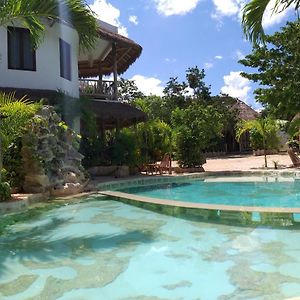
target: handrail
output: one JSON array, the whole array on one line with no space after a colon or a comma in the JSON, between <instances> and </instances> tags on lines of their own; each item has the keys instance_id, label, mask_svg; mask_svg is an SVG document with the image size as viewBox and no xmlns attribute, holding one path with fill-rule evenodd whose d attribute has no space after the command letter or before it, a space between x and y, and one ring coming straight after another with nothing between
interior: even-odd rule
<instances>
[{"instance_id":1,"label":"handrail","mask_svg":"<svg viewBox=\"0 0 300 300\"><path fill-rule=\"evenodd\" d=\"M118 100L116 99L115 99L114 90L114 81L108 80L87 79L79 79L79 88L80 94L85 96L90 97L98 98L107 100Z\"/></svg>"}]
</instances>

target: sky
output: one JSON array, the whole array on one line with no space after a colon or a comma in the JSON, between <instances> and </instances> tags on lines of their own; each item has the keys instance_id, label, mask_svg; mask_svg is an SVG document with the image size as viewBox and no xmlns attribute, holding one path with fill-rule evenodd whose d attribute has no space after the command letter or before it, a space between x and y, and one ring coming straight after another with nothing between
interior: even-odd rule
<instances>
[{"instance_id":1,"label":"sky","mask_svg":"<svg viewBox=\"0 0 300 300\"><path fill-rule=\"evenodd\" d=\"M119 28L119 33L135 41L144 48L140 58L121 76L127 79L134 80L140 90L146 94L162 95L163 89L170 77L178 77L179 81L185 80L185 71L190 67L197 66L204 69L206 74L205 80L206 84L211 86L212 95L224 93L242 100L255 109L260 109L260 104L255 101L253 92L257 85L240 75L241 71L251 72L252 70L241 65L238 60L251 53L252 46L250 42L246 40L241 27L241 13L243 6L249 1L241 0L88 0L88 4L100 19ZM296 20L293 8L286 10L279 14L271 14L272 2L263 18L263 25L266 32L270 34L276 31L288 21Z\"/></svg>"}]
</instances>

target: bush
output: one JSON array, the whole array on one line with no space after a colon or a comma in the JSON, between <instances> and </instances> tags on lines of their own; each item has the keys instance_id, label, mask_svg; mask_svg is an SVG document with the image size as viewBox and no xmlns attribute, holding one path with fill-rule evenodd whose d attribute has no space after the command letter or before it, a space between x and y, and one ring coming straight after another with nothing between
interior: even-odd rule
<instances>
[{"instance_id":1,"label":"bush","mask_svg":"<svg viewBox=\"0 0 300 300\"><path fill-rule=\"evenodd\" d=\"M2 169L2 171L0 173L0 202L2 202L10 200L11 196L11 192L10 185L6 180L6 170Z\"/></svg>"},{"instance_id":2,"label":"bush","mask_svg":"<svg viewBox=\"0 0 300 300\"><path fill-rule=\"evenodd\" d=\"M153 120L148 122L137 125L136 134L137 144L139 159L139 164L146 162L155 162L161 159L165 153L170 153L172 149L172 131L169 125L164 122L160 120Z\"/></svg>"},{"instance_id":3,"label":"bush","mask_svg":"<svg viewBox=\"0 0 300 300\"><path fill-rule=\"evenodd\" d=\"M137 152L136 138L133 131L129 129L125 128L118 133L117 132L112 142L112 163L118 165L127 165L130 167L132 167L136 165L138 160L137 156L138 150Z\"/></svg>"},{"instance_id":4,"label":"bush","mask_svg":"<svg viewBox=\"0 0 300 300\"><path fill-rule=\"evenodd\" d=\"M195 102L185 109L176 109L172 114L172 122L174 129L174 140L176 152L176 157L181 167L197 167L202 166L205 162L203 151L209 147L213 146L219 139L222 135L223 124L222 119L222 115L218 110L218 109L210 105L205 106L199 102Z\"/></svg>"}]
</instances>

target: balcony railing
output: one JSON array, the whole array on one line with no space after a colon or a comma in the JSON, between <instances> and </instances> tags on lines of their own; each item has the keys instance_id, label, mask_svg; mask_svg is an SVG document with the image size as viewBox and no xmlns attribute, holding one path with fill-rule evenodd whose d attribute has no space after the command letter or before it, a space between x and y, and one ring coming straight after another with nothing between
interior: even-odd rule
<instances>
[{"instance_id":1,"label":"balcony railing","mask_svg":"<svg viewBox=\"0 0 300 300\"><path fill-rule=\"evenodd\" d=\"M79 79L79 87L80 95L88 97L97 99L110 100L117 100L116 98L114 86L114 81L104 80L101 81L93 79Z\"/></svg>"}]
</instances>

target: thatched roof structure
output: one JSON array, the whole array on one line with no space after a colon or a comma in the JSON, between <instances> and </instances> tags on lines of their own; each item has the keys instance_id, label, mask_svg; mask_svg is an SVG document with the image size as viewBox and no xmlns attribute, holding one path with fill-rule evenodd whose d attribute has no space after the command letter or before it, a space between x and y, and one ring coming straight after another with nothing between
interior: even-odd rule
<instances>
[{"instance_id":1,"label":"thatched roof structure","mask_svg":"<svg viewBox=\"0 0 300 300\"><path fill-rule=\"evenodd\" d=\"M121 128L130 126L137 123L143 122L147 120L147 115L142 111L127 103L121 102L120 101L104 100L86 99L86 103L85 108L94 114L97 119L99 125L104 127L103 129Z\"/></svg>"},{"instance_id":2,"label":"thatched roof structure","mask_svg":"<svg viewBox=\"0 0 300 300\"><path fill-rule=\"evenodd\" d=\"M107 30L103 28L98 28L99 37L103 40L107 41L111 44L115 43L116 47L117 71L118 75L124 73L136 60L140 56L143 48L132 40L117 33L112 32ZM92 64L87 60L83 61L79 61L78 68L79 66L79 77L85 78L90 77L95 77L99 75L99 67L100 59L95 59ZM110 51L103 61L101 61L101 73L104 75L110 75L113 71L113 51Z\"/></svg>"},{"instance_id":3,"label":"thatched roof structure","mask_svg":"<svg viewBox=\"0 0 300 300\"><path fill-rule=\"evenodd\" d=\"M232 105L232 109L237 111L238 118L245 121L252 120L256 119L259 115L259 113L257 112L244 102L238 99L236 99L236 102Z\"/></svg>"}]
</instances>

